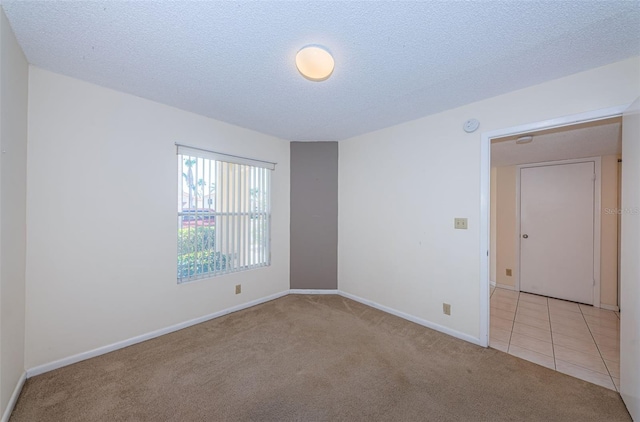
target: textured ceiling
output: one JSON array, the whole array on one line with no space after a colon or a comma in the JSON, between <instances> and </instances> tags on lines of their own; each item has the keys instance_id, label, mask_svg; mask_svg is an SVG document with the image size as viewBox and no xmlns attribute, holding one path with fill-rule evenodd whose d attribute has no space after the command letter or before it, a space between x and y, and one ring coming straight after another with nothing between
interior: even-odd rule
<instances>
[{"instance_id":1,"label":"textured ceiling","mask_svg":"<svg viewBox=\"0 0 640 422\"><path fill-rule=\"evenodd\" d=\"M115 2L3 1L3 7L30 64L290 140L339 140L640 54L640 1L631 1L373 2ZM307 44L323 44L335 56L336 68L331 78L321 83L307 81L298 74L293 61L297 50Z\"/></svg>"},{"instance_id":2,"label":"textured ceiling","mask_svg":"<svg viewBox=\"0 0 640 422\"><path fill-rule=\"evenodd\" d=\"M616 155L621 153L621 117L609 119L531 133L534 137L533 142L526 144L515 144L516 138L523 135L501 138L492 141L491 152L491 165L498 167L529 163L578 158L583 158L607 155Z\"/></svg>"}]
</instances>

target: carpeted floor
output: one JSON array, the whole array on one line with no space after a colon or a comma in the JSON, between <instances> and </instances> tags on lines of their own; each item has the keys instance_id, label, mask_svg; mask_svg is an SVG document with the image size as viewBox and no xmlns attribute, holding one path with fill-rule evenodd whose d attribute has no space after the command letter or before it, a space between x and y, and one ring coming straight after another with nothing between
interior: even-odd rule
<instances>
[{"instance_id":1,"label":"carpeted floor","mask_svg":"<svg viewBox=\"0 0 640 422\"><path fill-rule=\"evenodd\" d=\"M616 392L559 373L495 350L478 347L338 296L302 296L291 295L155 339L32 378L27 380L10 422L60 421L459 421L630 421L630 417Z\"/></svg>"}]
</instances>

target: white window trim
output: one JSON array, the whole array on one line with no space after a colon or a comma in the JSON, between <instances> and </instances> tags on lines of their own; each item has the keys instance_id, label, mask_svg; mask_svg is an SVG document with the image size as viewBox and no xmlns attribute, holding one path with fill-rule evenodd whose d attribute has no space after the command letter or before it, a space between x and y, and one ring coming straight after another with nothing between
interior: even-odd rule
<instances>
[{"instance_id":1,"label":"white window trim","mask_svg":"<svg viewBox=\"0 0 640 422\"><path fill-rule=\"evenodd\" d=\"M247 158L176 144L178 161L178 224L177 277L178 285L231 273L269 266L271 262L270 246L271 220L271 172L275 167L275 163ZM203 186L215 186L215 190L210 190L208 204L204 203L205 194L199 195L197 188L192 197L192 188L188 188L189 201L185 209L184 200L185 156L196 160L195 166L196 180L203 180ZM198 230L208 230L209 238L201 246L198 234ZM180 262L189 254L194 254L192 264L190 259ZM183 238L186 220L186 241L180 242ZM179 249L186 244L189 250L185 252ZM191 174L192 162L187 173ZM203 166L199 171L198 163ZM189 246L193 243L194 249Z\"/></svg>"}]
</instances>

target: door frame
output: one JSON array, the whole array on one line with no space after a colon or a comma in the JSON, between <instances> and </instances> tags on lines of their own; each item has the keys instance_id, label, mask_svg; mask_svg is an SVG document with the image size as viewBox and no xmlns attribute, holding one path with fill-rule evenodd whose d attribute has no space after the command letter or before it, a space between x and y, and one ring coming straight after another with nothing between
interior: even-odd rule
<instances>
[{"instance_id":1,"label":"door frame","mask_svg":"<svg viewBox=\"0 0 640 422\"><path fill-rule=\"evenodd\" d=\"M520 231L521 215L521 187L520 185L521 169L528 168L568 164L593 162L596 179L594 185L594 218L593 222L594 236L593 265L593 276L594 280L593 289L593 306L600 309L600 293L601 277L600 273L601 263L601 157L586 157L588 158L558 160L536 163L530 163L517 165L516 180L516 240L517 256L515 273L516 275L515 286L517 291L521 291L520 281L521 275L521 235Z\"/></svg>"},{"instance_id":2,"label":"door frame","mask_svg":"<svg viewBox=\"0 0 640 422\"><path fill-rule=\"evenodd\" d=\"M531 132L567 126L621 116L626 109L630 107L631 103L622 105L539 121L485 132L481 133L480 156L480 172L479 176L480 188L480 246L479 250L480 256L480 284L479 288L480 296L480 313L479 318L480 328L479 345L486 347L489 343L489 336L490 264L489 260L490 242L490 181L491 139L524 134Z\"/></svg>"}]
</instances>

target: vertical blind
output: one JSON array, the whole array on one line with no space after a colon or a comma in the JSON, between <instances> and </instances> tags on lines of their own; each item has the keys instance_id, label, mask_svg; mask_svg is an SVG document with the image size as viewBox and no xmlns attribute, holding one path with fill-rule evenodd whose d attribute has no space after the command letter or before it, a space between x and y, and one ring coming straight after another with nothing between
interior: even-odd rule
<instances>
[{"instance_id":1,"label":"vertical blind","mask_svg":"<svg viewBox=\"0 0 640 422\"><path fill-rule=\"evenodd\" d=\"M270 265L270 180L273 163L222 154L178 145L178 266L177 277L179 283Z\"/></svg>"}]
</instances>

